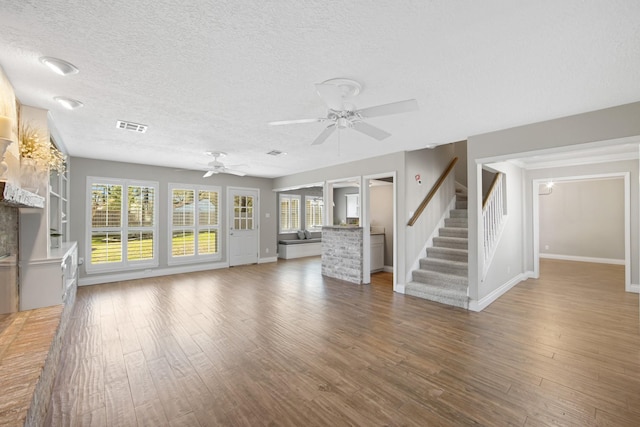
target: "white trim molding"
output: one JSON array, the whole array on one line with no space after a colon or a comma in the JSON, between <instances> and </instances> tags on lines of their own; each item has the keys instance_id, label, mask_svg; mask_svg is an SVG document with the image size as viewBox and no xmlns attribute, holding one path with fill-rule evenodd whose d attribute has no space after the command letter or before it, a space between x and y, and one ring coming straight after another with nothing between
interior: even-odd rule
<instances>
[{"instance_id":1,"label":"white trim molding","mask_svg":"<svg viewBox=\"0 0 640 427\"><path fill-rule=\"evenodd\" d=\"M479 300L471 300L469 303L469 310L472 311L479 312L483 310L500 297L516 285L521 282L528 279L532 276L533 272L529 272L527 273L523 273L516 276L496 289L492 292L483 298Z\"/></svg>"},{"instance_id":2,"label":"white trim molding","mask_svg":"<svg viewBox=\"0 0 640 427\"><path fill-rule=\"evenodd\" d=\"M211 263L162 268L151 268L121 273L105 274L97 276L92 276L84 277L79 279L78 286L84 286L101 284L121 281L132 280L151 277L157 277L178 274L220 269L229 267L228 262L219 262L217 263Z\"/></svg>"},{"instance_id":3,"label":"white trim molding","mask_svg":"<svg viewBox=\"0 0 640 427\"><path fill-rule=\"evenodd\" d=\"M276 257L266 257L264 258L259 258L258 260L258 264L262 264L267 263L277 262L278 258Z\"/></svg>"},{"instance_id":4,"label":"white trim molding","mask_svg":"<svg viewBox=\"0 0 640 427\"><path fill-rule=\"evenodd\" d=\"M607 264L620 265L625 265L625 260L623 259L596 258L592 257L588 257L576 256L557 254L544 253L540 253L539 256L541 258L548 259L561 260L582 262L595 263Z\"/></svg>"}]
</instances>

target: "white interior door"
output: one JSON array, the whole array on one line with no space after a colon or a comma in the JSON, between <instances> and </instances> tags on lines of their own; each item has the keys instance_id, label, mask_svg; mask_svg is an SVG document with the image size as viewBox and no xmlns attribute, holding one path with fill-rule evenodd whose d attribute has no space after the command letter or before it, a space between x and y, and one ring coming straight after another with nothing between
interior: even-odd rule
<instances>
[{"instance_id":1,"label":"white interior door","mask_svg":"<svg viewBox=\"0 0 640 427\"><path fill-rule=\"evenodd\" d=\"M258 190L254 189L249 189L229 188L229 201L228 205L230 210L229 215L230 222L229 229L229 260L230 266L257 263L259 251L258 230L259 206L258 205Z\"/></svg>"}]
</instances>

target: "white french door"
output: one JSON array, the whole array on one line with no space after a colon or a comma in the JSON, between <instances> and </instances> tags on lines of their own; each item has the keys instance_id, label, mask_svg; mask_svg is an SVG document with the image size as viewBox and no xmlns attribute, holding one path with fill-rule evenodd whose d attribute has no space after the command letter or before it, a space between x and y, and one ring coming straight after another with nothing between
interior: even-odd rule
<instances>
[{"instance_id":1,"label":"white french door","mask_svg":"<svg viewBox=\"0 0 640 427\"><path fill-rule=\"evenodd\" d=\"M228 187L228 194L229 220L229 265L233 266L247 264L257 263L259 254L259 237L258 239L259 226L258 222L259 216L259 206L258 202L259 190L255 189L238 188Z\"/></svg>"}]
</instances>

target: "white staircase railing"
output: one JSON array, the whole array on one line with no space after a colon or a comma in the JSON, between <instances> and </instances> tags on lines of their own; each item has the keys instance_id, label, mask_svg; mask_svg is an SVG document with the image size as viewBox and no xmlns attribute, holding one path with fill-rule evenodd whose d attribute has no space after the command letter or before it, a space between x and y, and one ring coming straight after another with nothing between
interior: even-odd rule
<instances>
[{"instance_id":1,"label":"white staircase railing","mask_svg":"<svg viewBox=\"0 0 640 427\"><path fill-rule=\"evenodd\" d=\"M503 180L503 174L498 172L495 177L488 193L483 202L482 213L483 211L484 235L484 270L485 274L490 264L495 252L500 236L504 222L504 194L502 182Z\"/></svg>"}]
</instances>

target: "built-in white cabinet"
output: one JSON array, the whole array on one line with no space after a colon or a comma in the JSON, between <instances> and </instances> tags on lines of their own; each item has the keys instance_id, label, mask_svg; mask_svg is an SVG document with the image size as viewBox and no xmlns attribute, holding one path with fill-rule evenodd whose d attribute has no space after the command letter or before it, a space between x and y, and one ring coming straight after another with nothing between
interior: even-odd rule
<instances>
[{"instance_id":1,"label":"built-in white cabinet","mask_svg":"<svg viewBox=\"0 0 640 427\"><path fill-rule=\"evenodd\" d=\"M77 285L78 258L77 242L64 242L57 248L51 249L49 255L45 258L30 260L26 262L20 261L20 296L19 301L20 311L60 304L66 302L67 292Z\"/></svg>"},{"instance_id":2,"label":"built-in white cabinet","mask_svg":"<svg viewBox=\"0 0 640 427\"><path fill-rule=\"evenodd\" d=\"M370 271L373 272L382 271L384 268L384 242L385 234L372 234L370 237Z\"/></svg>"}]
</instances>

